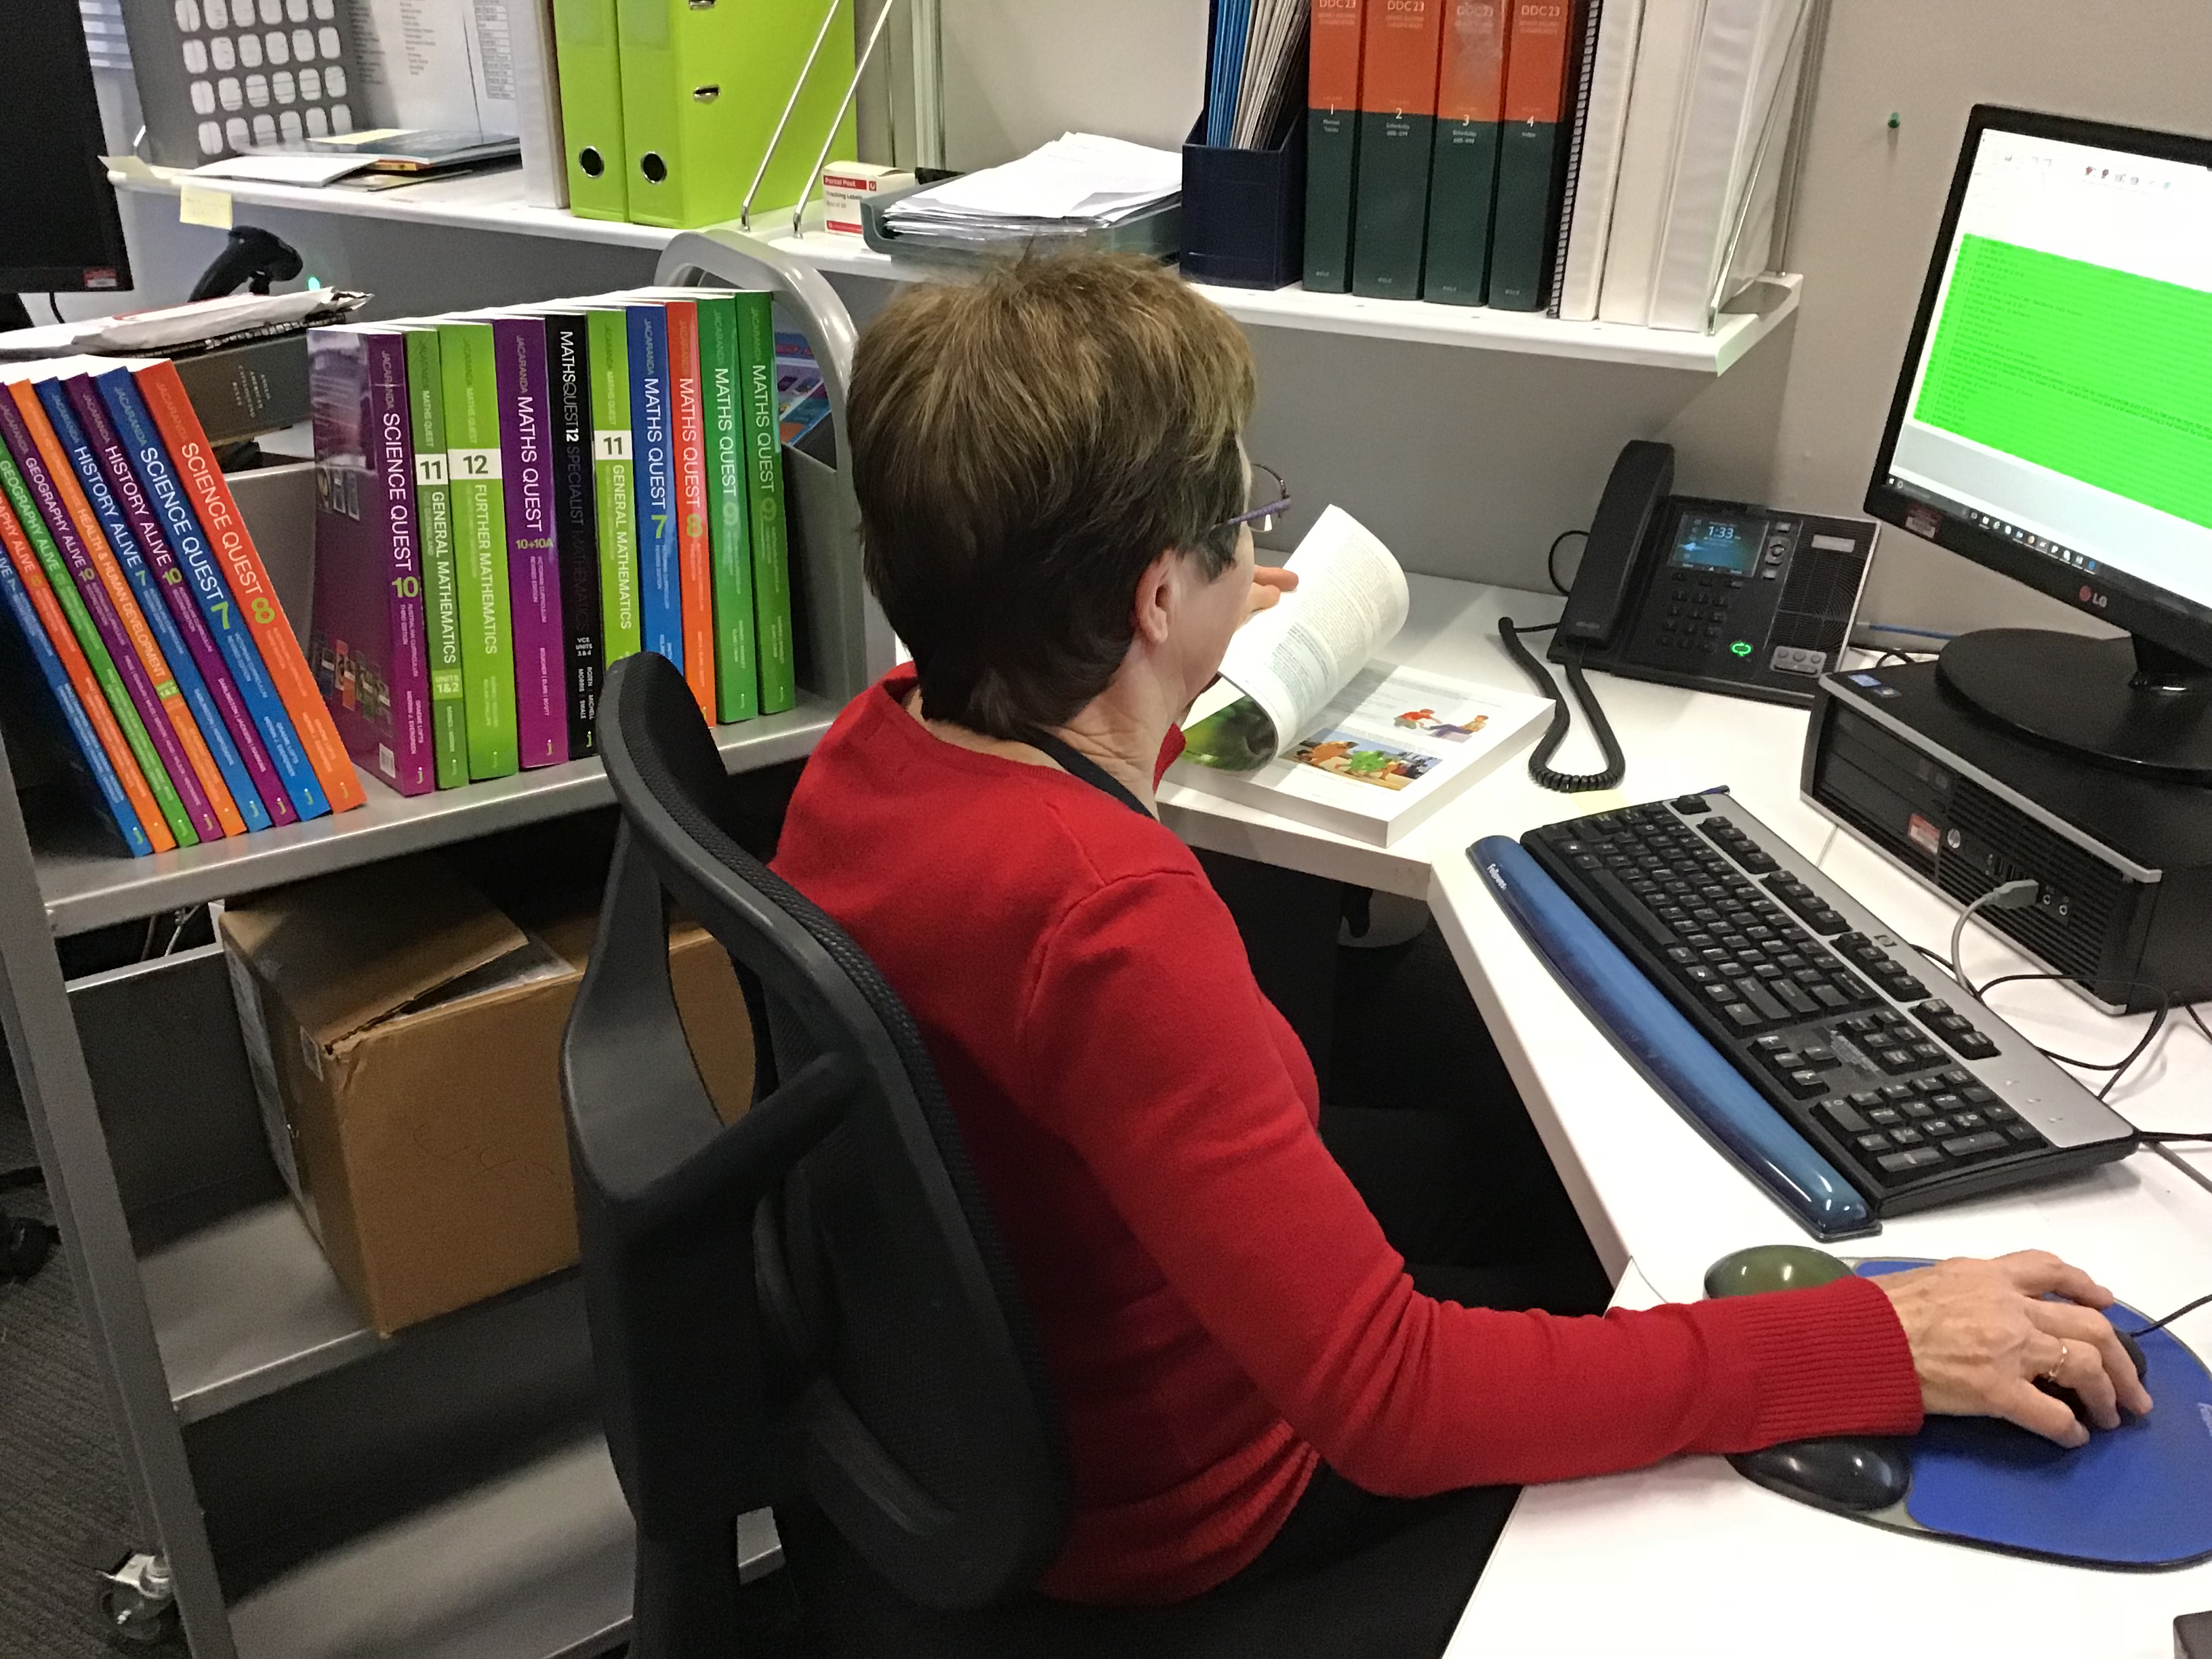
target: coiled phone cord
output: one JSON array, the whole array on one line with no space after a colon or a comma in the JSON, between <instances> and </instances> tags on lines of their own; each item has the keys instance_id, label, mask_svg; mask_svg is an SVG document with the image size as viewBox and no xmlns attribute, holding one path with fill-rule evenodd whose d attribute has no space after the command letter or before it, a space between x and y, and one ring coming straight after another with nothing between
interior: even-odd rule
<instances>
[{"instance_id":1,"label":"coiled phone cord","mask_svg":"<svg viewBox=\"0 0 2212 1659\"><path fill-rule=\"evenodd\" d=\"M1626 770L1626 758L1601 705L1585 679L1578 653L1567 658L1563 665L1570 688L1593 730L1607 763L1603 772L1579 775L1552 770L1548 763L1572 726L1572 711L1553 677L1521 641L1522 634L1541 634L1556 626L1554 623L1522 629L1508 617L1499 619L1498 635L1506 650L1531 681L1555 705L1550 724L1528 759L1529 775L1540 787L1557 793L1571 793L1613 788L1623 780Z\"/></svg>"}]
</instances>

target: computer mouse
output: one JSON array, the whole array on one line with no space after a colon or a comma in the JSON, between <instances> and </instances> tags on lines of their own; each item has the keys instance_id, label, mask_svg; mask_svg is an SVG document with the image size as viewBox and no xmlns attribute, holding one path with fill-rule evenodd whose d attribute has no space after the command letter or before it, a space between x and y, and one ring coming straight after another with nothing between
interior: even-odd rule
<instances>
[{"instance_id":1,"label":"computer mouse","mask_svg":"<svg viewBox=\"0 0 2212 1659\"><path fill-rule=\"evenodd\" d=\"M2075 1390L2039 1377L2035 1385L2040 1391L2066 1405L2082 1425L2094 1427L2094 1421ZM2122 1346L2134 1365L2139 1380L2147 1379L2148 1364L2147 1357L2137 1339L2129 1332L2115 1330ZM2133 1414L2123 1409L2121 1415L2124 1423L2133 1420Z\"/></svg>"},{"instance_id":2,"label":"computer mouse","mask_svg":"<svg viewBox=\"0 0 2212 1659\"><path fill-rule=\"evenodd\" d=\"M1850 1276L1851 1270L1844 1261L1822 1251L1799 1244L1753 1246L1725 1255L1710 1267L1705 1279L1705 1295L1712 1298L1812 1287Z\"/></svg>"},{"instance_id":3,"label":"computer mouse","mask_svg":"<svg viewBox=\"0 0 2212 1659\"><path fill-rule=\"evenodd\" d=\"M1832 1511L1862 1513L1889 1507L1904 1498L1911 1483L1911 1461L1902 1443L1882 1438L1851 1437L1801 1440L1733 1456L1730 1461L1747 1479L1778 1492Z\"/></svg>"}]
</instances>

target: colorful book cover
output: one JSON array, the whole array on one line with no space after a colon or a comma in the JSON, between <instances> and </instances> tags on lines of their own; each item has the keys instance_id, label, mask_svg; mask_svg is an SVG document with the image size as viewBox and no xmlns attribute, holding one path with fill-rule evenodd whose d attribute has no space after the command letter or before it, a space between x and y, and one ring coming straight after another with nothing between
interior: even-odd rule
<instances>
[{"instance_id":1,"label":"colorful book cover","mask_svg":"<svg viewBox=\"0 0 2212 1659\"><path fill-rule=\"evenodd\" d=\"M638 533L641 648L659 653L680 669L684 666L677 492L674 475L666 313L659 304L633 303L626 306Z\"/></svg>"},{"instance_id":2,"label":"colorful book cover","mask_svg":"<svg viewBox=\"0 0 2212 1659\"><path fill-rule=\"evenodd\" d=\"M775 334L781 438L786 447L799 444L829 413L827 389L809 343L804 335L793 331L779 331Z\"/></svg>"},{"instance_id":3,"label":"colorful book cover","mask_svg":"<svg viewBox=\"0 0 2212 1659\"><path fill-rule=\"evenodd\" d=\"M639 582L639 526L635 495L628 318L623 310L593 308L588 313L593 459L604 664L607 665L641 649Z\"/></svg>"},{"instance_id":4,"label":"colorful book cover","mask_svg":"<svg viewBox=\"0 0 2212 1659\"><path fill-rule=\"evenodd\" d=\"M205 434L171 362L159 359L135 371L138 388L236 601L243 611L253 638L332 811L346 811L365 804L366 794L316 689L290 621L259 557Z\"/></svg>"},{"instance_id":5,"label":"colorful book cover","mask_svg":"<svg viewBox=\"0 0 2212 1659\"><path fill-rule=\"evenodd\" d=\"M1580 27L1582 0L1511 0L1510 52L1505 78L1488 298L1490 306L1503 310L1540 312L1548 303L1563 188L1566 135L1561 125Z\"/></svg>"},{"instance_id":6,"label":"colorful book cover","mask_svg":"<svg viewBox=\"0 0 2212 1659\"><path fill-rule=\"evenodd\" d=\"M47 378L33 383L49 423L76 473L76 483L123 574L131 594L192 718L194 734L203 741L240 824L232 832L214 794L210 799L229 834L270 828L272 822L217 702L157 586L146 546L137 532L142 526L159 538L142 501L138 525L127 515L62 380ZM139 494L125 465L121 475L133 496ZM223 672L210 642L208 653L218 672Z\"/></svg>"},{"instance_id":7,"label":"colorful book cover","mask_svg":"<svg viewBox=\"0 0 2212 1659\"><path fill-rule=\"evenodd\" d=\"M771 295L761 291L732 295L737 313L744 408L745 468L752 555L760 712L766 715L790 710L796 700L793 647Z\"/></svg>"},{"instance_id":8,"label":"colorful book cover","mask_svg":"<svg viewBox=\"0 0 2212 1659\"><path fill-rule=\"evenodd\" d=\"M440 324L441 365L456 546L469 775L474 781L510 775L520 769L513 650L509 621L509 578L495 343L489 322L456 320Z\"/></svg>"},{"instance_id":9,"label":"colorful book cover","mask_svg":"<svg viewBox=\"0 0 2212 1659\"><path fill-rule=\"evenodd\" d=\"M92 383L127 453L130 464L185 576L184 586L226 663L262 744L298 818L311 819L327 814L331 808L240 607L235 601L183 483L129 368L118 367L93 374Z\"/></svg>"},{"instance_id":10,"label":"colorful book cover","mask_svg":"<svg viewBox=\"0 0 2212 1659\"><path fill-rule=\"evenodd\" d=\"M594 751L593 722L603 671L602 618L592 409L592 370L588 319L581 312L545 312L553 458L554 520L561 580L560 599L566 649L568 755L579 758Z\"/></svg>"},{"instance_id":11,"label":"colorful book cover","mask_svg":"<svg viewBox=\"0 0 2212 1659\"><path fill-rule=\"evenodd\" d=\"M27 647L48 681L73 739L84 750L86 769L133 855L172 849L176 843L38 563L38 559L8 497L0 494L0 546L5 546L4 580L9 607L25 634Z\"/></svg>"},{"instance_id":12,"label":"colorful book cover","mask_svg":"<svg viewBox=\"0 0 2212 1659\"><path fill-rule=\"evenodd\" d=\"M690 298L665 300L669 341L672 421L678 532L678 572L684 676L706 720L715 720L715 659L712 604L708 473L697 303Z\"/></svg>"},{"instance_id":13,"label":"colorful book cover","mask_svg":"<svg viewBox=\"0 0 2212 1659\"><path fill-rule=\"evenodd\" d=\"M1370 297L1418 299L1420 291L1443 15L1449 0L1386 0L1364 32L1355 210L1358 226L1352 256L1352 293Z\"/></svg>"},{"instance_id":14,"label":"colorful book cover","mask_svg":"<svg viewBox=\"0 0 2212 1659\"><path fill-rule=\"evenodd\" d=\"M339 326L310 329L307 340L316 470L316 570L309 662L349 754L404 796L434 789L419 548L413 489L413 457L404 337L392 330Z\"/></svg>"},{"instance_id":15,"label":"colorful book cover","mask_svg":"<svg viewBox=\"0 0 2212 1659\"><path fill-rule=\"evenodd\" d=\"M749 505L745 478L744 415L736 299L732 295L702 295L698 301L701 375L706 416L716 709L713 717L726 724L751 718L758 710Z\"/></svg>"},{"instance_id":16,"label":"colorful book cover","mask_svg":"<svg viewBox=\"0 0 2212 1659\"><path fill-rule=\"evenodd\" d=\"M16 380L6 388L35 452L34 461L44 479L17 457L65 560L85 596L96 624L118 630L106 642L132 695L150 694L154 704L139 706L178 794L202 840L211 841L245 833L243 819L200 733L177 679L127 584L102 525L93 513L32 382Z\"/></svg>"},{"instance_id":17,"label":"colorful book cover","mask_svg":"<svg viewBox=\"0 0 2212 1659\"><path fill-rule=\"evenodd\" d=\"M161 750L157 747L133 688L128 685L106 638L52 534L28 478L12 456L16 439L5 428L21 428L10 398L0 396L0 485L33 550L38 562L150 793L173 847L198 846L200 836L173 785ZM173 737L155 708L154 719L173 745ZM134 657L130 666L143 678ZM149 690L143 702L153 702ZM119 641L119 627L111 629Z\"/></svg>"},{"instance_id":18,"label":"colorful book cover","mask_svg":"<svg viewBox=\"0 0 2212 1659\"><path fill-rule=\"evenodd\" d=\"M131 462L129 453L88 374L77 374L61 382L62 391L143 562L125 557L125 571L150 621L161 610L184 649L169 653L181 678L186 660L196 669L214 712L203 714L198 696L186 688L205 737L251 830L296 822L298 817L224 655L190 593L188 577ZM247 782L245 787L231 772L234 763ZM98 495L94 495L94 509L106 514ZM119 556L125 543L116 541Z\"/></svg>"},{"instance_id":19,"label":"colorful book cover","mask_svg":"<svg viewBox=\"0 0 2212 1659\"><path fill-rule=\"evenodd\" d=\"M1422 295L1431 301L1473 307L1486 303L1505 67L1510 0L1446 0L1431 168Z\"/></svg>"},{"instance_id":20,"label":"colorful book cover","mask_svg":"<svg viewBox=\"0 0 2212 1659\"><path fill-rule=\"evenodd\" d=\"M566 673L558 547L554 526L553 456L546 325L540 316L499 315L491 323L496 349L499 433L502 458L519 765L526 769L562 763L569 759Z\"/></svg>"},{"instance_id":21,"label":"colorful book cover","mask_svg":"<svg viewBox=\"0 0 2212 1659\"><path fill-rule=\"evenodd\" d=\"M469 781L457 548L449 475L439 337L435 327L404 326L404 336L411 438L416 464L416 520L422 570L425 644L428 676L434 774L439 789L458 787Z\"/></svg>"},{"instance_id":22,"label":"colorful book cover","mask_svg":"<svg viewBox=\"0 0 2212 1659\"><path fill-rule=\"evenodd\" d=\"M1362 39L1366 0L1312 0L1310 33L1304 287L1315 292L1346 293L1351 286ZM1385 0L1370 0L1378 9Z\"/></svg>"}]
</instances>

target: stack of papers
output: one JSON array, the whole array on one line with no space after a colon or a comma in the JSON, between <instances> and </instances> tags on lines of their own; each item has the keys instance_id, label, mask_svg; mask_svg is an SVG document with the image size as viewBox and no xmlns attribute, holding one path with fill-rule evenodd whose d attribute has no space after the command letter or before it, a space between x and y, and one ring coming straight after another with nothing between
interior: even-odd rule
<instances>
[{"instance_id":1,"label":"stack of papers","mask_svg":"<svg viewBox=\"0 0 2212 1659\"><path fill-rule=\"evenodd\" d=\"M1294 87L1304 88L1309 9L1307 0L1223 0L1215 14L1212 75L1206 112L1206 143L1214 148L1265 149L1274 141Z\"/></svg>"},{"instance_id":2,"label":"stack of papers","mask_svg":"<svg viewBox=\"0 0 2212 1659\"><path fill-rule=\"evenodd\" d=\"M902 198L884 210L886 225L902 234L920 231L963 242L1020 241L1041 234L1066 234L1116 225L1179 198L1182 183L1181 155L1096 135L1070 133L1014 161L940 183Z\"/></svg>"}]
</instances>

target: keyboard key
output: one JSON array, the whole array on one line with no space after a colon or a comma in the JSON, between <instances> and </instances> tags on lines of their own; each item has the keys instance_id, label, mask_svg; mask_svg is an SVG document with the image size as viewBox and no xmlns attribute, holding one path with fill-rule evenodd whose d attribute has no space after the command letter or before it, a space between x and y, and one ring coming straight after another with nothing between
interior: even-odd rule
<instances>
[{"instance_id":1,"label":"keyboard key","mask_svg":"<svg viewBox=\"0 0 2212 1659\"><path fill-rule=\"evenodd\" d=\"M1943 1154L1934 1146L1922 1146L1881 1156L1875 1160L1878 1167L1890 1175L1903 1175L1922 1170L1943 1163Z\"/></svg>"},{"instance_id":2,"label":"keyboard key","mask_svg":"<svg viewBox=\"0 0 2212 1659\"><path fill-rule=\"evenodd\" d=\"M1723 1011L1740 1031L1753 1030L1767 1023L1747 1003L1739 1001L1728 1004Z\"/></svg>"},{"instance_id":3,"label":"keyboard key","mask_svg":"<svg viewBox=\"0 0 2212 1659\"><path fill-rule=\"evenodd\" d=\"M2013 1142L2021 1144L2031 1144L2040 1143L2044 1138L2031 1126L2021 1121L2006 1124L2003 1133Z\"/></svg>"},{"instance_id":4,"label":"keyboard key","mask_svg":"<svg viewBox=\"0 0 2212 1659\"><path fill-rule=\"evenodd\" d=\"M1848 1135L1856 1135L1869 1133L1871 1121L1850 1103L1842 1099L1832 1098L1822 1103L1817 1110L1840 1131Z\"/></svg>"},{"instance_id":5,"label":"keyboard key","mask_svg":"<svg viewBox=\"0 0 2212 1659\"><path fill-rule=\"evenodd\" d=\"M1869 1124L1885 1128L1896 1127L1905 1122L1905 1114L1897 1108L1893 1106L1880 1106L1865 1113L1865 1119Z\"/></svg>"},{"instance_id":6,"label":"keyboard key","mask_svg":"<svg viewBox=\"0 0 2212 1659\"><path fill-rule=\"evenodd\" d=\"M1925 1138L1920 1130L1909 1124L1889 1131L1892 1139L1899 1146L1909 1146L1924 1144Z\"/></svg>"},{"instance_id":7,"label":"keyboard key","mask_svg":"<svg viewBox=\"0 0 2212 1659\"><path fill-rule=\"evenodd\" d=\"M1966 1110L1951 1114L1952 1120L1955 1126L1963 1130L1979 1130L1987 1127L1984 1115L1977 1111Z\"/></svg>"},{"instance_id":8,"label":"keyboard key","mask_svg":"<svg viewBox=\"0 0 2212 1659\"><path fill-rule=\"evenodd\" d=\"M1993 1103L1982 1109L1982 1115L1988 1121L2002 1125L2016 1121L2016 1115L2010 1108L2000 1103Z\"/></svg>"},{"instance_id":9,"label":"keyboard key","mask_svg":"<svg viewBox=\"0 0 2212 1659\"><path fill-rule=\"evenodd\" d=\"M1872 1108L1881 1103L1881 1096L1874 1091L1861 1091L1851 1093L1848 1097L1850 1103L1863 1110Z\"/></svg>"},{"instance_id":10,"label":"keyboard key","mask_svg":"<svg viewBox=\"0 0 2212 1659\"><path fill-rule=\"evenodd\" d=\"M1832 1012L1850 1006L1852 1001L1826 981L1809 986L1810 994L1822 1008Z\"/></svg>"},{"instance_id":11,"label":"keyboard key","mask_svg":"<svg viewBox=\"0 0 2212 1659\"><path fill-rule=\"evenodd\" d=\"M1801 1048L1805 1065L1815 1068L1824 1068L1836 1064L1836 1057L1832 1049L1823 1044L1810 1044Z\"/></svg>"},{"instance_id":12,"label":"keyboard key","mask_svg":"<svg viewBox=\"0 0 2212 1659\"><path fill-rule=\"evenodd\" d=\"M1953 1087L1963 1089L1973 1084L1975 1079L1971 1073L1960 1067L1951 1067L1941 1074L1942 1080Z\"/></svg>"},{"instance_id":13,"label":"keyboard key","mask_svg":"<svg viewBox=\"0 0 2212 1659\"><path fill-rule=\"evenodd\" d=\"M1802 1018L1814 1016L1820 1011L1819 1006L1802 988L1787 979L1775 982L1769 988L1787 1007Z\"/></svg>"},{"instance_id":14,"label":"keyboard key","mask_svg":"<svg viewBox=\"0 0 2212 1659\"><path fill-rule=\"evenodd\" d=\"M1747 978L1735 982L1751 1005L1757 1009L1765 1019L1778 1024L1790 1019L1790 1011L1779 1002L1755 979Z\"/></svg>"},{"instance_id":15,"label":"keyboard key","mask_svg":"<svg viewBox=\"0 0 2212 1659\"><path fill-rule=\"evenodd\" d=\"M1960 1091L1963 1098L1971 1104L1987 1105L1996 1098L1993 1091L1984 1086L1970 1084L1970 1074L1947 1073L1943 1075L1948 1081L1955 1076L1969 1079L1970 1086L1965 1086Z\"/></svg>"},{"instance_id":16,"label":"keyboard key","mask_svg":"<svg viewBox=\"0 0 2212 1659\"><path fill-rule=\"evenodd\" d=\"M1910 1051L1903 1048L1890 1048L1881 1051L1875 1057L1885 1071L1893 1075L1899 1075L1916 1069L1920 1063Z\"/></svg>"},{"instance_id":17,"label":"keyboard key","mask_svg":"<svg viewBox=\"0 0 2212 1659\"><path fill-rule=\"evenodd\" d=\"M1969 1157L2004 1148L2008 1143L2003 1134L1992 1131L1984 1131L1945 1140L1942 1144L1944 1152L1953 1157Z\"/></svg>"},{"instance_id":18,"label":"keyboard key","mask_svg":"<svg viewBox=\"0 0 2212 1659\"><path fill-rule=\"evenodd\" d=\"M1999 1053L1998 1047L1980 1032L1970 1028L1968 1033L1952 1038L1952 1045L1963 1057L1978 1060L1994 1057Z\"/></svg>"},{"instance_id":19,"label":"keyboard key","mask_svg":"<svg viewBox=\"0 0 2212 1659\"><path fill-rule=\"evenodd\" d=\"M1784 1081L1791 1092L1802 1098L1808 1098L1820 1095L1828 1086L1823 1075L1819 1072L1809 1069L1802 1069L1786 1073Z\"/></svg>"},{"instance_id":20,"label":"keyboard key","mask_svg":"<svg viewBox=\"0 0 2212 1659\"><path fill-rule=\"evenodd\" d=\"M1936 1115L1936 1109L1929 1101L1914 1099L1905 1103L1902 1109L1908 1118L1917 1121L1924 1120Z\"/></svg>"},{"instance_id":21,"label":"keyboard key","mask_svg":"<svg viewBox=\"0 0 2212 1659\"><path fill-rule=\"evenodd\" d=\"M1920 1122L1919 1127L1925 1134L1938 1139L1952 1136L1956 1131L1956 1126L1948 1119L1940 1116L1932 1116Z\"/></svg>"},{"instance_id":22,"label":"keyboard key","mask_svg":"<svg viewBox=\"0 0 2212 1659\"><path fill-rule=\"evenodd\" d=\"M1879 1132L1870 1132L1856 1136L1855 1144L1864 1152L1881 1152L1889 1151L1893 1145L1890 1137L1886 1133Z\"/></svg>"},{"instance_id":23,"label":"keyboard key","mask_svg":"<svg viewBox=\"0 0 2212 1659\"><path fill-rule=\"evenodd\" d=\"M1722 981L1703 986L1704 994L1715 1004L1727 1004L1737 1001L1737 993L1732 983Z\"/></svg>"},{"instance_id":24,"label":"keyboard key","mask_svg":"<svg viewBox=\"0 0 2212 1659\"><path fill-rule=\"evenodd\" d=\"M1911 1088L1909 1085L1893 1084L1882 1086L1879 1091L1881 1097L1886 1101L1900 1103L1912 1100L1915 1097Z\"/></svg>"},{"instance_id":25,"label":"keyboard key","mask_svg":"<svg viewBox=\"0 0 2212 1659\"><path fill-rule=\"evenodd\" d=\"M1934 1110L1948 1114L1955 1112L1962 1109L1965 1103L1962 1097L1957 1094L1947 1092L1930 1097L1930 1105Z\"/></svg>"}]
</instances>

